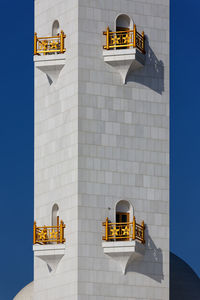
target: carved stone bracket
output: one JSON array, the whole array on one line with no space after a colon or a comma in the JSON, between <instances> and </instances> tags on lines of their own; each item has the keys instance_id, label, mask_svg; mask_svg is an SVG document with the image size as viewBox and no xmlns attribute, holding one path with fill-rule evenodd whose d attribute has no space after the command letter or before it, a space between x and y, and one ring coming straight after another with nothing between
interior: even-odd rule
<instances>
[{"instance_id":1,"label":"carved stone bracket","mask_svg":"<svg viewBox=\"0 0 200 300\"><path fill-rule=\"evenodd\" d=\"M119 263L123 274L126 274L126 269L127 267L132 261L141 259L144 254L145 248L144 244L142 244L135 240L133 241L124 241L114 242L116 241L108 242L102 242L102 246L105 254L109 256Z\"/></svg>"},{"instance_id":2,"label":"carved stone bracket","mask_svg":"<svg viewBox=\"0 0 200 300\"><path fill-rule=\"evenodd\" d=\"M50 272L55 271L60 261L64 255L65 253L65 244L50 244L46 245L33 245L34 256L39 258L46 262L47 265Z\"/></svg>"},{"instance_id":3,"label":"carved stone bracket","mask_svg":"<svg viewBox=\"0 0 200 300\"><path fill-rule=\"evenodd\" d=\"M136 48L129 48L131 49L113 50L103 50L103 53L104 61L108 64L116 69L120 74L122 78L123 84L127 83L126 82L126 79L129 73L133 72L135 70L143 67L145 63L145 55L142 53Z\"/></svg>"},{"instance_id":4,"label":"carved stone bracket","mask_svg":"<svg viewBox=\"0 0 200 300\"><path fill-rule=\"evenodd\" d=\"M65 64L65 54L57 54L52 55L48 55L38 56L34 56L34 60L36 68L37 68L46 74L47 77L50 85L53 83L56 83L57 80L61 71Z\"/></svg>"}]
</instances>

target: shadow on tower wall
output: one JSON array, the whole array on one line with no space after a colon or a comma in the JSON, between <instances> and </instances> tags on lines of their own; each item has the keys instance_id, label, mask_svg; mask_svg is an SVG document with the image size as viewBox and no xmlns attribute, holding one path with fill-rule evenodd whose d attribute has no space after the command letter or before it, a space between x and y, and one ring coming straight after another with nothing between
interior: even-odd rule
<instances>
[{"instance_id":1,"label":"shadow on tower wall","mask_svg":"<svg viewBox=\"0 0 200 300\"><path fill-rule=\"evenodd\" d=\"M145 254L143 258L142 256L142 259L138 261L133 261L127 268L126 273L130 272L134 272L143 274L153 279L158 282L160 282L164 279L163 270L163 256L162 251L159 247L158 249L149 234L148 227L149 226L145 225Z\"/></svg>"},{"instance_id":2,"label":"shadow on tower wall","mask_svg":"<svg viewBox=\"0 0 200 300\"><path fill-rule=\"evenodd\" d=\"M145 36L146 61L144 67L128 74L126 81L126 83L130 82L134 82L139 83L148 87L161 95L164 91L164 65L162 60L158 60L158 59L149 44L149 41L147 36Z\"/></svg>"}]
</instances>

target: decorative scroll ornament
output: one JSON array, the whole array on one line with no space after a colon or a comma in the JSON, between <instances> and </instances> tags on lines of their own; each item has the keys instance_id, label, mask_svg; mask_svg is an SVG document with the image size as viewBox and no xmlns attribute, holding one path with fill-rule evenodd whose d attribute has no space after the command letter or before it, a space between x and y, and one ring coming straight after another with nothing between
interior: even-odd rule
<instances>
[{"instance_id":1,"label":"decorative scroll ornament","mask_svg":"<svg viewBox=\"0 0 200 300\"><path fill-rule=\"evenodd\" d=\"M129 34L125 34L127 35L123 37L123 42L126 46L126 44L130 44L131 40L131 36Z\"/></svg>"},{"instance_id":2,"label":"decorative scroll ornament","mask_svg":"<svg viewBox=\"0 0 200 300\"><path fill-rule=\"evenodd\" d=\"M38 233L40 241L41 240L45 240L47 235L47 232L45 228L43 231L42 229L42 231Z\"/></svg>"},{"instance_id":3,"label":"decorative scroll ornament","mask_svg":"<svg viewBox=\"0 0 200 300\"><path fill-rule=\"evenodd\" d=\"M50 236L52 239L56 239L58 234L58 232L56 232L55 233L54 228L50 234Z\"/></svg>"},{"instance_id":4,"label":"decorative scroll ornament","mask_svg":"<svg viewBox=\"0 0 200 300\"><path fill-rule=\"evenodd\" d=\"M38 46L39 44L39 50L46 52L48 46L48 42L45 40L43 41L39 41Z\"/></svg>"},{"instance_id":5,"label":"decorative scroll ornament","mask_svg":"<svg viewBox=\"0 0 200 300\"><path fill-rule=\"evenodd\" d=\"M123 235L129 235L130 229L127 225L126 227L122 229Z\"/></svg>"},{"instance_id":6,"label":"decorative scroll ornament","mask_svg":"<svg viewBox=\"0 0 200 300\"><path fill-rule=\"evenodd\" d=\"M121 43L120 42L120 36L119 38L116 34L113 38L111 38L113 46L114 45Z\"/></svg>"},{"instance_id":7,"label":"decorative scroll ornament","mask_svg":"<svg viewBox=\"0 0 200 300\"><path fill-rule=\"evenodd\" d=\"M112 234L112 236L117 236L119 233L119 229L118 229L115 227L114 227L111 229L110 230Z\"/></svg>"},{"instance_id":8,"label":"decorative scroll ornament","mask_svg":"<svg viewBox=\"0 0 200 300\"><path fill-rule=\"evenodd\" d=\"M52 41L50 44L51 49L59 49L59 42L55 41Z\"/></svg>"}]
</instances>

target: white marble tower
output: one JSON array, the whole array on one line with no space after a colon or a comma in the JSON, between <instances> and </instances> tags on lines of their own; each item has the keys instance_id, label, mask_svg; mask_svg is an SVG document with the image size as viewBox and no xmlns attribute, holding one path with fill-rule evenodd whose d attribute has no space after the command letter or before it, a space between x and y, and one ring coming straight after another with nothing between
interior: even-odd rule
<instances>
[{"instance_id":1,"label":"white marble tower","mask_svg":"<svg viewBox=\"0 0 200 300\"><path fill-rule=\"evenodd\" d=\"M35 30L37 37L45 37L35 50L35 83L35 187L34 216L37 226L56 226L56 216L65 223L64 239L58 243L35 243L34 248L34 277L33 300L40 300L125 300L169 300L169 294L169 0L35 0ZM61 38L57 44L45 44L49 37L55 36L63 30L65 51L55 52L61 46ZM106 220L110 223L126 222L128 231L117 240L116 236L126 228L109 224L107 240L103 239ZM141 244L141 227L132 229L134 217L139 225L144 220L145 227L144 240ZM48 53L37 53L38 49L43 49Z\"/></svg>"}]
</instances>

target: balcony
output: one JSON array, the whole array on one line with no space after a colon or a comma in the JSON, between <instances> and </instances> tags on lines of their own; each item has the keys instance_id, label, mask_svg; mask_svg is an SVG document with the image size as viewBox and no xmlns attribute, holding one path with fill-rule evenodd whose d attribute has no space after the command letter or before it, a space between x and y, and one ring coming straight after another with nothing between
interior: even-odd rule
<instances>
[{"instance_id":1,"label":"balcony","mask_svg":"<svg viewBox=\"0 0 200 300\"><path fill-rule=\"evenodd\" d=\"M64 235L64 231L65 225L61 219L60 226L59 224L56 226L48 226L50 227L45 226L41 227L37 227L36 222L34 222L33 231L33 244L39 244L43 245L55 243L58 244L63 244L65 241Z\"/></svg>"},{"instance_id":2,"label":"balcony","mask_svg":"<svg viewBox=\"0 0 200 300\"><path fill-rule=\"evenodd\" d=\"M33 246L34 256L39 258L46 262L48 266L49 271L55 271L58 264L62 257L64 256L65 252L65 242L64 233L65 225L61 219L60 225L58 221L57 226L40 226L38 227L34 221L33 232Z\"/></svg>"},{"instance_id":3,"label":"balcony","mask_svg":"<svg viewBox=\"0 0 200 300\"><path fill-rule=\"evenodd\" d=\"M105 235L102 239L106 241L113 241L122 240L120 241L127 240L131 241L133 240L137 240L141 242L143 244L145 243L144 236L144 220L141 224L137 224L134 216L133 221L134 222L120 223L109 223L108 218L106 220L102 225L105 226Z\"/></svg>"},{"instance_id":4,"label":"balcony","mask_svg":"<svg viewBox=\"0 0 200 300\"><path fill-rule=\"evenodd\" d=\"M121 268L124 275L128 264L135 260L141 259L144 253L145 247L144 248L145 240L145 228L144 221L140 224L136 223L135 217L133 217L133 222L119 223L113 223L109 222L108 217L102 224L105 228L105 234L102 239L103 240L102 245L105 254L111 257L119 263L120 263Z\"/></svg>"},{"instance_id":5,"label":"balcony","mask_svg":"<svg viewBox=\"0 0 200 300\"><path fill-rule=\"evenodd\" d=\"M145 60L145 38L144 31L140 34L137 30L135 23L133 29L134 30L128 30L111 32L108 26L105 32L102 34L106 36L106 45L103 46L104 51L103 52L104 61L110 65L118 70L121 76L124 84L126 80L128 73L140 68L144 66Z\"/></svg>"},{"instance_id":6,"label":"balcony","mask_svg":"<svg viewBox=\"0 0 200 300\"><path fill-rule=\"evenodd\" d=\"M66 36L62 30L61 33L56 36L50 37L37 37L37 33L34 34L34 55L49 55L57 53L57 54L61 54L66 52L66 50L64 46L64 41L66 37Z\"/></svg>"},{"instance_id":7,"label":"balcony","mask_svg":"<svg viewBox=\"0 0 200 300\"><path fill-rule=\"evenodd\" d=\"M141 35L136 29L136 25L134 25L134 29L132 30L118 31L114 32L110 32L109 26L108 28L107 26L107 31L102 33L105 35L106 35L106 44L104 47L104 49L108 50L113 49L128 48L127 49L131 47L136 48L144 54L145 54L145 43L144 30Z\"/></svg>"},{"instance_id":8,"label":"balcony","mask_svg":"<svg viewBox=\"0 0 200 300\"><path fill-rule=\"evenodd\" d=\"M56 36L48 37L37 37L37 33L35 33L34 38L34 60L36 68L37 68L46 74L47 77L50 85L54 82L56 82L61 71L65 64L65 51L66 53L65 44L65 40L66 36L62 30L61 33Z\"/></svg>"}]
</instances>

